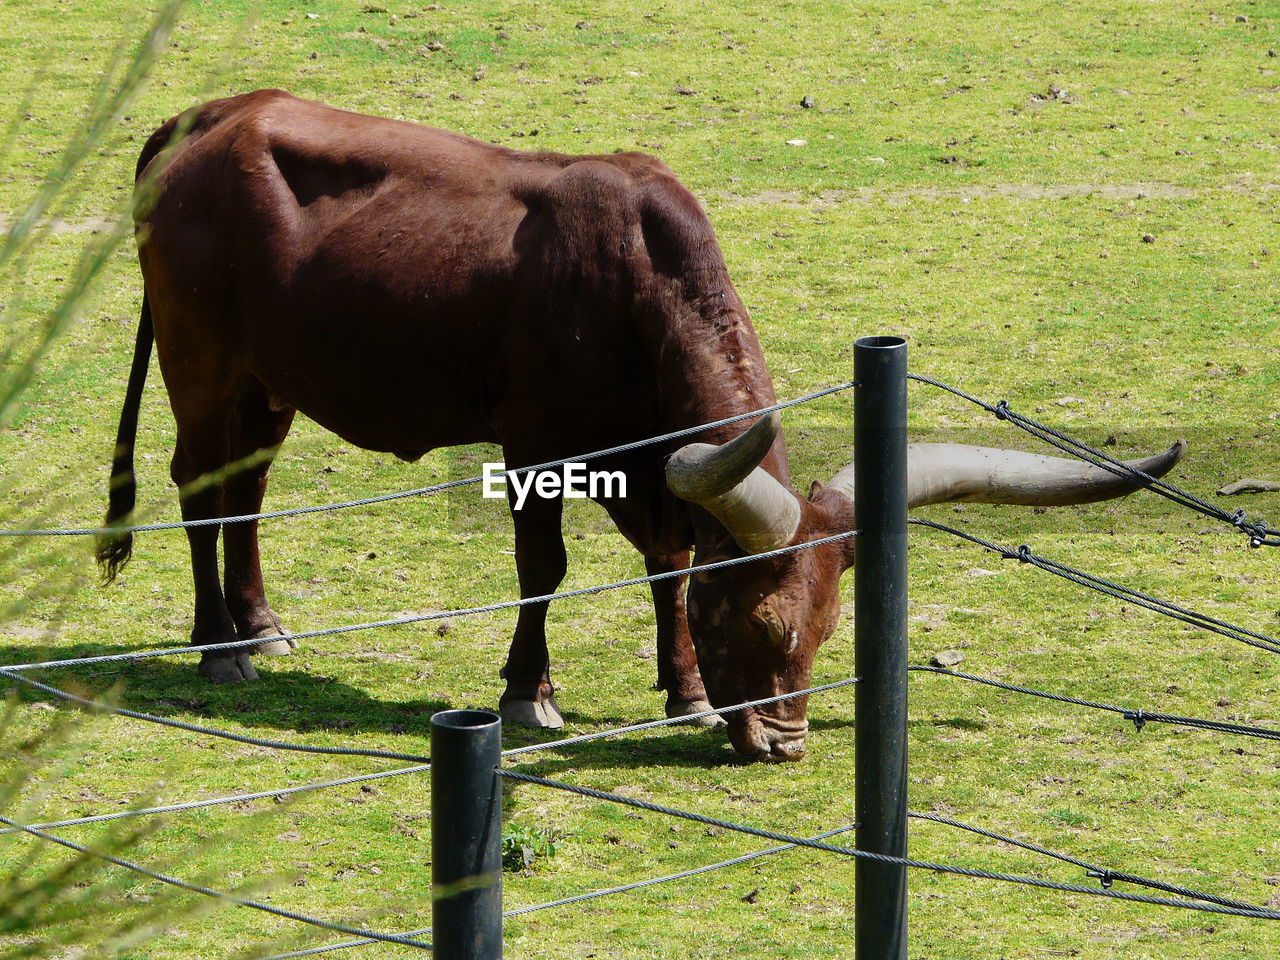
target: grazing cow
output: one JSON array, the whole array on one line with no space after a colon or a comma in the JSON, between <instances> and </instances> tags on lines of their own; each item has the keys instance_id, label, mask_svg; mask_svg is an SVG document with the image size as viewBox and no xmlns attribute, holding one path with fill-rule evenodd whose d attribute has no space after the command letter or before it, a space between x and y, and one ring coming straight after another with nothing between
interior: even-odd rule
<instances>
[{"instance_id":1,"label":"grazing cow","mask_svg":"<svg viewBox=\"0 0 1280 960\"><path fill-rule=\"evenodd\" d=\"M755 410L777 402L764 357L703 209L661 161L638 153L586 156L521 152L444 131L337 110L278 91L261 91L205 104L167 122L152 135L139 158L138 250L146 289L113 467L108 524L121 523L134 504L133 449L140 399L153 339L178 430L171 470L187 521L260 511L269 463L298 409L356 446L414 459L439 446L475 442L501 443L508 468L534 464ZM846 467L828 487L815 483L806 498L793 490L776 413L745 432L742 424L707 431L704 444L644 448L596 462L601 469L625 471L628 494L599 500L653 573L687 569L691 547L701 562L820 538L854 528L852 481ZM838 578L855 560L852 539L695 578L672 578L651 584L657 624L658 678L670 717L803 688L808 684L815 651L838 623ZM951 445L916 445L910 459L912 504L961 499L1030 504L1073 503L1124 495L1138 485L1068 461ZM225 574L218 576L218 524L188 528L195 590L194 645L261 637L258 653L288 653L281 624L264 595L255 523L222 525ZM528 725L558 727L541 604L521 607L505 668L504 717ZM513 516L521 596L551 594L566 572L559 499L532 497ZM729 736L739 752L761 760L798 759L804 751L806 703L798 698L728 716ZM248 655L216 651L203 656L199 672L216 682L254 678ZM124 533L104 537L97 552L108 582L131 553ZM190 484L260 450L268 454L212 484ZM1165 473L1181 454L1181 445L1138 465L1153 476Z\"/></svg>"}]
</instances>

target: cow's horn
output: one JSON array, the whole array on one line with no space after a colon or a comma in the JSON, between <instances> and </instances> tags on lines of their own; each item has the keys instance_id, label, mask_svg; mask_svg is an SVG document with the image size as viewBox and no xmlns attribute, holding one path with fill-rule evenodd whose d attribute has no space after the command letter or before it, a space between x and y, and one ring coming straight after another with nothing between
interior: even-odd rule
<instances>
[{"instance_id":1,"label":"cow's horn","mask_svg":"<svg viewBox=\"0 0 1280 960\"><path fill-rule=\"evenodd\" d=\"M940 502L963 501L1044 506L1079 504L1124 496L1146 486L1148 482L1129 474L1121 475L1081 461L999 449L953 444L920 443L908 445L908 503L911 507ZM1144 459L1126 461L1126 465L1154 478L1165 475L1182 457L1187 444L1179 439L1168 450ZM828 485L853 499L853 467L844 467Z\"/></svg>"},{"instance_id":2,"label":"cow's horn","mask_svg":"<svg viewBox=\"0 0 1280 960\"><path fill-rule=\"evenodd\" d=\"M780 426L780 414L775 411L761 419L740 437L720 446L704 443L687 444L670 457L666 469L667 485L676 496L702 506L722 523L742 549L753 554L775 549L790 542L799 526L801 510L797 497L783 484L759 466L771 448Z\"/></svg>"}]
</instances>

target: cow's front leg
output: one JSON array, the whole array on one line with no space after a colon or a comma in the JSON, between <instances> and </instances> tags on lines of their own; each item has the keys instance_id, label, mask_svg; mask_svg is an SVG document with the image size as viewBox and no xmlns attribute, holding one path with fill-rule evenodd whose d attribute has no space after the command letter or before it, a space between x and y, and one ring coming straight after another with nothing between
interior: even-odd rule
<instances>
[{"instance_id":1,"label":"cow's front leg","mask_svg":"<svg viewBox=\"0 0 1280 960\"><path fill-rule=\"evenodd\" d=\"M563 726L563 719L555 702L554 690L549 677L549 655L546 641L545 624L548 604L544 602L520 607L515 631L506 664L501 673L508 683L499 704L502 719L525 726L546 729L557 729ZM554 592L565 576L567 563L561 531L562 500L558 497L544 500L531 490L520 510L515 508L515 495L510 483L508 488L514 526L516 562L522 599Z\"/></svg>"},{"instance_id":2,"label":"cow's front leg","mask_svg":"<svg viewBox=\"0 0 1280 960\"><path fill-rule=\"evenodd\" d=\"M667 717L682 717L711 710L711 706L698 670L695 652L691 642L685 606L685 591L689 577L681 576L650 582L656 617L658 675L656 689L667 691L666 711ZM646 572L651 575L689 568L689 552L645 557ZM689 722L705 726L721 726L726 722L718 715Z\"/></svg>"}]
</instances>

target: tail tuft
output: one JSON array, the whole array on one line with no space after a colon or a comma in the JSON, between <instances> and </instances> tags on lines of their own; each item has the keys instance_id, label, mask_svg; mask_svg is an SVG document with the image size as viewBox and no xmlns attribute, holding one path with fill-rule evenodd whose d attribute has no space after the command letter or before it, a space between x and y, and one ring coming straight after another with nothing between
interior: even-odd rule
<instances>
[{"instance_id":1,"label":"tail tuft","mask_svg":"<svg viewBox=\"0 0 1280 960\"><path fill-rule=\"evenodd\" d=\"M97 540L96 559L102 575L102 586L109 585L115 580L120 568L124 566L132 556L132 534L128 532L102 534Z\"/></svg>"}]
</instances>

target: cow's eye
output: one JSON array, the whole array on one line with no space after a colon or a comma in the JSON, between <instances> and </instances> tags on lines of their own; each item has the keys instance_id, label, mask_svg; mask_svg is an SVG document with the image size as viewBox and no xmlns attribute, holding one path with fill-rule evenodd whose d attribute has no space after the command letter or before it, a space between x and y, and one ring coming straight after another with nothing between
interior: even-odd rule
<instances>
[{"instance_id":1,"label":"cow's eye","mask_svg":"<svg viewBox=\"0 0 1280 960\"><path fill-rule=\"evenodd\" d=\"M781 620L773 609L765 604L760 604L751 615L752 621L764 631L772 644L782 647L787 638L787 631Z\"/></svg>"}]
</instances>

